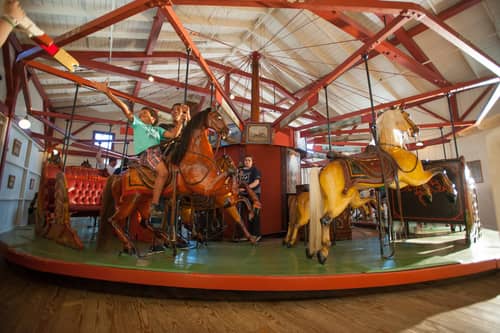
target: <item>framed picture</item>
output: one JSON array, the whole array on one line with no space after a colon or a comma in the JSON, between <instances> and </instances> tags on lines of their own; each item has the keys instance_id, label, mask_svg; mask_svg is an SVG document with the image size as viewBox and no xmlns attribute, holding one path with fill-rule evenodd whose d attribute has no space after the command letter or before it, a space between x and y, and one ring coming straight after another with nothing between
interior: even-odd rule
<instances>
[{"instance_id":1,"label":"framed picture","mask_svg":"<svg viewBox=\"0 0 500 333\"><path fill-rule=\"evenodd\" d=\"M33 190L34 188L35 183L35 179L34 178L30 178L29 185L29 190Z\"/></svg>"},{"instance_id":2,"label":"framed picture","mask_svg":"<svg viewBox=\"0 0 500 333\"><path fill-rule=\"evenodd\" d=\"M466 164L469 169L470 173L472 177L476 183L483 183L483 178L481 165L481 161L479 160L476 160L472 161L466 162Z\"/></svg>"},{"instance_id":3,"label":"framed picture","mask_svg":"<svg viewBox=\"0 0 500 333\"><path fill-rule=\"evenodd\" d=\"M271 144L272 140L272 131L270 123L248 123L246 126L245 131L246 143L253 144Z\"/></svg>"},{"instance_id":4,"label":"framed picture","mask_svg":"<svg viewBox=\"0 0 500 333\"><path fill-rule=\"evenodd\" d=\"M15 184L15 176L13 175L9 175L8 178L7 186L9 189L13 189Z\"/></svg>"},{"instance_id":5,"label":"framed picture","mask_svg":"<svg viewBox=\"0 0 500 333\"><path fill-rule=\"evenodd\" d=\"M19 157L20 155L22 144L20 140L14 139L13 141L12 150L12 154L15 156Z\"/></svg>"}]
</instances>

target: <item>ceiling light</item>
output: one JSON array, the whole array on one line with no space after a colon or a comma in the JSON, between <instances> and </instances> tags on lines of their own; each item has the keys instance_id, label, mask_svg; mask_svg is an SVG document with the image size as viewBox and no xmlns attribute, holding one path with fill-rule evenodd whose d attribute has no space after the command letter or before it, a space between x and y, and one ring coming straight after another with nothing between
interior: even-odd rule
<instances>
[{"instance_id":1,"label":"ceiling light","mask_svg":"<svg viewBox=\"0 0 500 333\"><path fill-rule=\"evenodd\" d=\"M25 130L30 128L31 127L31 123L27 115L19 121L18 124L20 128L25 129Z\"/></svg>"},{"instance_id":2,"label":"ceiling light","mask_svg":"<svg viewBox=\"0 0 500 333\"><path fill-rule=\"evenodd\" d=\"M148 76L148 81L150 82L154 82L154 80L155 80L153 76L149 75L151 76Z\"/></svg>"},{"instance_id":3,"label":"ceiling light","mask_svg":"<svg viewBox=\"0 0 500 333\"><path fill-rule=\"evenodd\" d=\"M232 100L236 99L234 98L236 97L232 94L230 94L229 98Z\"/></svg>"},{"instance_id":4,"label":"ceiling light","mask_svg":"<svg viewBox=\"0 0 500 333\"><path fill-rule=\"evenodd\" d=\"M52 154L52 155L57 156L59 153L57 149L53 149Z\"/></svg>"},{"instance_id":5,"label":"ceiling light","mask_svg":"<svg viewBox=\"0 0 500 333\"><path fill-rule=\"evenodd\" d=\"M424 146L424 143L421 141L417 141L416 144L417 147L421 147Z\"/></svg>"}]
</instances>

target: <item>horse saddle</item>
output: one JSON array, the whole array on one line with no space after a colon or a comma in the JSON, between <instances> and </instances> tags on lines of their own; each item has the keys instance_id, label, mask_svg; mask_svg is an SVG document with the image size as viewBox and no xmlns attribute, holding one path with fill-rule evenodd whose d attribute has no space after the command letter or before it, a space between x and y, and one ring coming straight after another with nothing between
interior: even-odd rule
<instances>
[{"instance_id":1,"label":"horse saddle","mask_svg":"<svg viewBox=\"0 0 500 333\"><path fill-rule=\"evenodd\" d=\"M142 165L138 163L130 164L128 171L124 174L123 185L123 193L136 192L147 193L152 191L154 187L156 176L156 172L150 168L146 166ZM165 184L169 184L172 178L171 166L170 163L166 163L168 177Z\"/></svg>"},{"instance_id":2,"label":"horse saddle","mask_svg":"<svg viewBox=\"0 0 500 333\"><path fill-rule=\"evenodd\" d=\"M395 179L398 166L395 160L386 152L374 146L368 146L365 152L349 156L341 154L335 154L334 159L340 161L343 168L345 182L344 193L351 187L357 184L383 184L385 179L385 183L392 183Z\"/></svg>"}]
</instances>

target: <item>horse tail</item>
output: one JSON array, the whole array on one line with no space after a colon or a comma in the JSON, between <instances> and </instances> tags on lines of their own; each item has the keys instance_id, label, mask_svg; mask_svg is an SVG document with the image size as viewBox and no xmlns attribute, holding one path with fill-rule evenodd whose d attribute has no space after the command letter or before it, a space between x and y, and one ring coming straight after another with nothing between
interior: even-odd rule
<instances>
[{"instance_id":1,"label":"horse tail","mask_svg":"<svg viewBox=\"0 0 500 333\"><path fill-rule=\"evenodd\" d=\"M310 208L309 236L308 248L308 252L312 254L316 253L321 247L321 229L320 220L322 213L323 209L323 200L319 180L320 168L311 168L309 180L309 192L310 198L309 202Z\"/></svg>"},{"instance_id":2,"label":"horse tail","mask_svg":"<svg viewBox=\"0 0 500 333\"><path fill-rule=\"evenodd\" d=\"M116 178L121 176L110 175L107 180L104 188L102 192L101 204L100 217L100 221L98 231L97 243L97 247L102 249L110 238L113 237L113 230L112 226L109 222L110 217L115 213L115 201L113 195L113 183L120 180Z\"/></svg>"}]
</instances>

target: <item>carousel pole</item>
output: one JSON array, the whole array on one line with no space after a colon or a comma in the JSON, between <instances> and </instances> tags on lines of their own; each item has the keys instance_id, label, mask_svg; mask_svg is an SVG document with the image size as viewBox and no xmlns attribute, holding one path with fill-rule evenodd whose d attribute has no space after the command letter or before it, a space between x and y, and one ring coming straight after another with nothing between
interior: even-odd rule
<instances>
[{"instance_id":1,"label":"carousel pole","mask_svg":"<svg viewBox=\"0 0 500 333\"><path fill-rule=\"evenodd\" d=\"M71 117L69 123L69 127L67 121L66 125L65 138L63 148L64 157L63 168L63 173L65 170L67 159L67 155L69 148L69 144L73 120L76 107L76 103L78 95L79 88L79 84L76 85L76 86L73 104L72 109Z\"/></svg>"},{"instance_id":2,"label":"carousel pole","mask_svg":"<svg viewBox=\"0 0 500 333\"><path fill-rule=\"evenodd\" d=\"M109 152L110 148L108 148L106 149L105 160L105 167L107 167L109 162L108 155L109 157ZM109 126L108 137L111 137L112 131L112 124L109 124ZM112 143L108 140L108 147L111 147Z\"/></svg>"},{"instance_id":3,"label":"carousel pole","mask_svg":"<svg viewBox=\"0 0 500 333\"><path fill-rule=\"evenodd\" d=\"M441 139L443 140L442 145L444 157L444 159L447 159L447 157L445 145L443 132L443 128L441 126L440 129Z\"/></svg>"},{"instance_id":4,"label":"carousel pole","mask_svg":"<svg viewBox=\"0 0 500 333\"><path fill-rule=\"evenodd\" d=\"M384 256L384 252L383 245L384 241L382 233L383 229L382 213L381 212L382 207L380 191L377 197L377 216L379 223L379 236L380 252L382 257L389 258L393 256L395 250L393 246L393 229L392 216L390 210L391 209L387 209L388 223L388 241L390 245L390 253L388 256ZM372 116L372 123L370 127L374 142L378 152L380 153L379 141L377 137L376 116L373 102L373 98L370 75L369 71L368 62L368 54L364 53L362 57L365 64L365 68L367 79L370 103L371 112ZM390 207L389 200L388 185L382 170L381 174L382 181L384 185L385 194L387 202L387 206ZM380 157L381 169L384 170L383 160ZM399 192L399 184L397 180L397 170L396 172L395 178L398 185L398 194ZM401 202L399 206L401 210Z\"/></svg>"},{"instance_id":5,"label":"carousel pole","mask_svg":"<svg viewBox=\"0 0 500 333\"><path fill-rule=\"evenodd\" d=\"M184 99L184 105L187 101L187 92L188 80L189 70L190 58L191 48L187 47L189 48L186 48L186 69L185 80Z\"/></svg>"},{"instance_id":6,"label":"carousel pole","mask_svg":"<svg viewBox=\"0 0 500 333\"><path fill-rule=\"evenodd\" d=\"M376 116L374 107L373 102L373 97L371 83L369 70L368 65L368 54L366 53L362 56L364 61L366 74L367 76L368 89L369 93L370 105L372 118L372 122L370 126L370 128L375 144L375 146L378 146L377 130L376 123Z\"/></svg>"},{"instance_id":7,"label":"carousel pole","mask_svg":"<svg viewBox=\"0 0 500 333\"><path fill-rule=\"evenodd\" d=\"M327 158L332 159L333 159L332 149L331 138L331 132L330 119L329 108L327 86L324 87L325 95L326 113L327 117L328 143L328 149ZM333 225L333 237L332 244L336 245L337 228L337 224L335 220L335 219L332 221Z\"/></svg>"},{"instance_id":8,"label":"carousel pole","mask_svg":"<svg viewBox=\"0 0 500 333\"><path fill-rule=\"evenodd\" d=\"M122 152L122 158L121 165L122 171L124 166L123 164L125 161L125 157L127 152L128 154L128 139L129 125L129 121L127 121L126 124L124 142L124 144Z\"/></svg>"},{"instance_id":9,"label":"carousel pole","mask_svg":"<svg viewBox=\"0 0 500 333\"><path fill-rule=\"evenodd\" d=\"M452 109L451 100L452 94L448 92L447 96L448 108L450 117L450 121L452 130L454 144L455 148L456 158L460 157L459 156L458 147L456 137L456 133L454 123L454 119Z\"/></svg>"},{"instance_id":10,"label":"carousel pole","mask_svg":"<svg viewBox=\"0 0 500 333\"><path fill-rule=\"evenodd\" d=\"M214 94L214 86L212 82L210 84L210 108L213 108Z\"/></svg>"},{"instance_id":11,"label":"carousel pole","mask_svg":"<svg viewBox=\"0 0 500 333\"><path fill-rule=\"evenodd\" d=\"M331 130L330 121L329 106L328 97L327 86L324 87L325 94L326 110L327 120L328 142L328 153L330 156L332 151L331 136Z\"/></svg>"}]
</instances>

